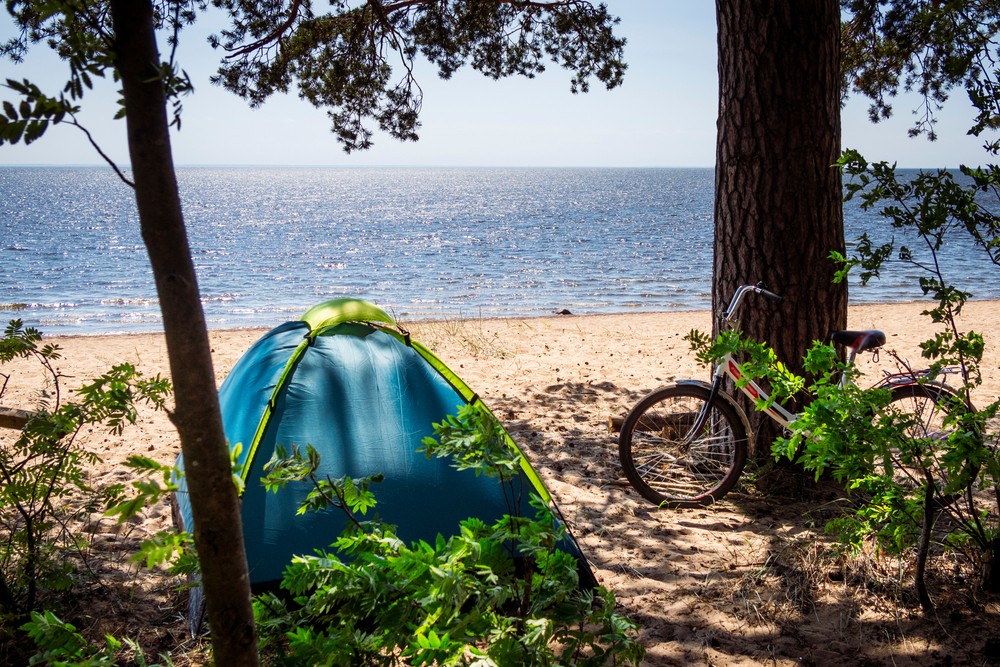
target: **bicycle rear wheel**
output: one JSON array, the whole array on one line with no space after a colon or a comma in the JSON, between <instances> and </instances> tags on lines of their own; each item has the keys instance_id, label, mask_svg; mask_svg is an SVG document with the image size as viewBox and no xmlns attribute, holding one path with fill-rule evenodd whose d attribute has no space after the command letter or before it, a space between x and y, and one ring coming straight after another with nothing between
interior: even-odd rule
<instances>
[{"instance_id":1,"label":"bicycle rear wheel","mask_svg":"<svg viewBox=\"0 0 1000 667\"><path fill-rule=\"evenodd\" d=\"M886 408L886 412L906 422L906 435L908 440L889 450L887 459L876 463L876 471L888 476L901 486L914 488L927 482L926 472L931 475L943 499L949 501L961 494L972 481L974 471L963 471L959 479L949 487L954 476L944 465L942 460L949 437L954 427L945 424L951 408L959 399L951 389L940 385L909 384L893 387L891 391L891 399Z\"/></svg>"},{"instance_id":2,"label":"bicycle rear wheel","mask_svg":"<svg viewBox=\"0 0 1000 667\"><path fill-rule=\"evenodd\" d=\"M622 424L619 436L619 456L622 468L629 482L644 498L657 505L674 508L702 506L719 500L736 484L745 464L748 446L746 429L737 412L721 397L714 400L702 427L694 433L699 414L707 407L710 391L702 386L682 384L661 388L651 393L634 406Z\"/></svg>"}]
</instances>

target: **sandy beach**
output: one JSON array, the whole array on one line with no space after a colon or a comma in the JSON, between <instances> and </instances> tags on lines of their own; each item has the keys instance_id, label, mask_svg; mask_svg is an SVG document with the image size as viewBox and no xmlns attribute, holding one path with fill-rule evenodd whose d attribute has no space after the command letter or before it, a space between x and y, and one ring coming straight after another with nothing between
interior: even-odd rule
<instances>
[{"instance_id":1,"label":"sandy beach","mask_svg":"<svg viewBox=\"0 0 1000 667\"><path fill-rule=\"evenodd\" d=\"M429 347L483 397L519 443L545 481L593 565L600 582L616 592L623 610L639 623L649 665L982 664L990 641L1000 641L1000 607L996 600L978 599L979 608L949 608L947 617L926 619L914 606L893 609L882 594L845 573L844 565L823 554L830 539L823 535L820 502L763 498L749 485L713 508L660 512L629 489L618 468L615 436L607 431L608 417L622 415L646 392L681 377L707 378L707 370L699 366L682 337L692 329L711 330L708 312L665 313L403 323L418 340ZM71 389L125 360L147 374L168 374L166 348L161 334L53 338L64 354L59 366ZM103 458L94 475L102 482L126 482L131 478L120 462L137 452L169 464L180 452L176 436L164 414L145 415L119 439L99 432L86 433L84 443ZM934 326L920 314L926 304L852 306L848 326L885 330L889 348L919 365L918 342L930 337ZM1000 396L1000 302L971 302L964 311L962 325L985 335L988 351L983 367L984 382L973 400L984 405ZM152 584L146 593L159 601L136 620L163 639L163 650L184 634L174 604L161 588ZM212 331L215 374L219 383L263 330ZM6 407L31 408L41 375L30 364L14 363L0 370L11 377L1 402ZM138 539L170 524L166 505L152 509L130 539ZM891 356L883 354L878 368L866 357L862 364L866 379L877 381L881 368L892 370ZM942 599L947 598L947 572L936 572L931 591ZM909 587L909 578L896 572L898 585ZM891 579L894 565L885 561L886 577Z\"/></svg>"}]
</instances>

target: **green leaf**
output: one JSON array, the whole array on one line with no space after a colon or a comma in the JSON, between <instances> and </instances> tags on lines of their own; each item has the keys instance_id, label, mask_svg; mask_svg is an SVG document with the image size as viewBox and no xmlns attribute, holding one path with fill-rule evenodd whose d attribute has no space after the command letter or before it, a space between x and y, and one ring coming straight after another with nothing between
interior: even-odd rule
<instances>
[{"instance_id":1,"label":"green leaf","mask_svg":"<svg viewBox=\"0 0 1000 667\"><path fill-rule=\"evenodd\" d=\"M10 123L6 126L5 138L9 143L14 144L18 143L20 140L26 127L27 122L23 120Z\"/></svg>"},{"instance_id":2,"label":"green leaf","mask_svg":"<svg viewBox=\"0 0 1000 667\"><path fill-rule=\"evenodd\" d=\"M106 510L105 516L112 517L118 517L118 523L124 523L129 519L139 514L146 505L148 498L143 495L137 495Z\"/></svg>"},{"instance_id":3,"label":"green leaf","mask_svg":"<svg viewBox=\"0 0 1000 667\"><path fill-rule=\"evenodd\" d=\"M40 122L36 121L28 124L24 137L26 145L30 144L42 136L48 128L48 121L42 121Z\"/></svg>"},{"instance_id":4,"label":"green leaf","mask_svg":"<svg viewBox=\"0 0 1000 667\"><path fill-rule=\"evenodd\" d=\"M190 535L186 533L178 533L174 531L161 531L151 538L143 541L140 546L139 552L132 557L133 562L145 562L147 569L169 562L189 549L193 548L193 541Z\"/></svg>"},{"instance_id":5,"label":"green leaf","mask_svg":"<svg viewBox=\"0 0 1000 667\"><path fill-rule=\"evenodd\" d=\"M161 472L171 468L171 466L167 466L156 461L148 457L140 455L130 455L126 460L125 465L138 471L157 472Z\"/></svg>"}]
</instances>

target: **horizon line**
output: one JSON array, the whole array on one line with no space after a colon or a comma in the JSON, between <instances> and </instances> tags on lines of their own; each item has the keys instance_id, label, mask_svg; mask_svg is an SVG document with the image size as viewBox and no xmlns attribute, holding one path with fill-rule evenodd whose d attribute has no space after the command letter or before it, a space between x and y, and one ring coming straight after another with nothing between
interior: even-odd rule
<instances>
[{"instance_id":1,"label":"horizon line","mask_svg":"<svg viewBox=\"0 0 1000 667\"><path fill-rule=\"evenodd\" d=\"M665 169L714 170L716 165L565 165L461 164L432 164L378 163L364 164L308 163L176 163L174 168L327 168L350 169L378 168L387 169L568 169L606 169L610 170ZM106 163L0 163L0 168L102 168L111 169ZM900 165L895 168L909 170L939 169L958 170L960 166ZM131 170L131 165L118 165L121 170Z\"/></svg>"}]
</instances>

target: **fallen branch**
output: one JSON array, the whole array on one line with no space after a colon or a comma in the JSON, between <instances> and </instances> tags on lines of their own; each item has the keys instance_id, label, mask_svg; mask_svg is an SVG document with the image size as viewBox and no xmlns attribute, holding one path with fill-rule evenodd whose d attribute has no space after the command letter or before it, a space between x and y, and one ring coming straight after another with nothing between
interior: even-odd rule
<instances>
[{"instance_id":1,"label":"fallen branch","mask_svg":"<svg viewBox=\"0 0 1000 667\"><path fill-rule=\"evenodd\" d=\"M0 428L18 429L22 429L28 421L36 413L14 408L8 408L0 406Z\"/></svg>"}]
</instances>

